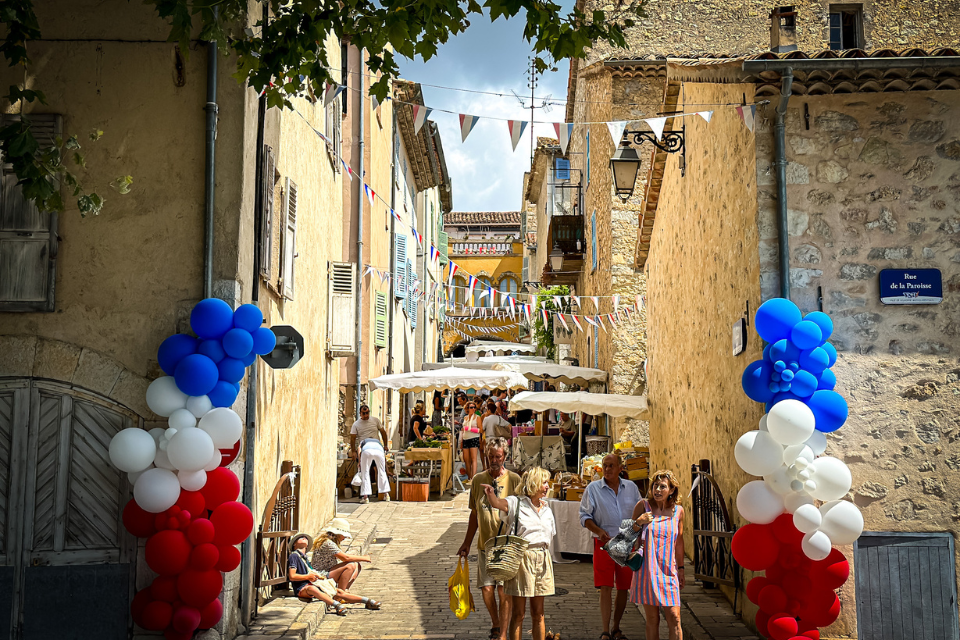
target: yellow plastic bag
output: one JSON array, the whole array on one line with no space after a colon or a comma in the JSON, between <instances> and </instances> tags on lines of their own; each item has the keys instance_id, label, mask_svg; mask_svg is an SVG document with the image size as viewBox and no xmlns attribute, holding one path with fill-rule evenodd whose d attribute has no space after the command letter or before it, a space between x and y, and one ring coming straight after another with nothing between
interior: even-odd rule
<instances>
[{"instance_id":1,"label":"yellow plastic bag","mask_svg":"<svg viewBox=\"0 0 960 640\"><path fill-rule=\"evenodd\" d=\"M466 619L470 613L476 611L476 609L472 595L470 591L470 583L469 564L465 558L458 559L458 565L453 575L448 579L448 588L450 608L460 620Z\"/></svg>"}]
</instances>

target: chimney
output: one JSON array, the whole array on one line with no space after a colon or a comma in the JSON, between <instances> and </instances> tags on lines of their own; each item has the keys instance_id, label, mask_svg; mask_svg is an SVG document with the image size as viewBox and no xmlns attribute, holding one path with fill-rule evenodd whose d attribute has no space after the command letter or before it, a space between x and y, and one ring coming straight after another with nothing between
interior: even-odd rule
<instances>
[{"instance_id":1,"label":"chimney","mask_svg":"<svg viewBox=\"0 0 960 640\"><path fill-rule=\"evenodd\" d=\"M783 53L797 50L796 37L796 13L793 6L782 6L774 9L770 14L771 22L771 30L770 51L777 53Z\"/></svg>"}]
</instances>

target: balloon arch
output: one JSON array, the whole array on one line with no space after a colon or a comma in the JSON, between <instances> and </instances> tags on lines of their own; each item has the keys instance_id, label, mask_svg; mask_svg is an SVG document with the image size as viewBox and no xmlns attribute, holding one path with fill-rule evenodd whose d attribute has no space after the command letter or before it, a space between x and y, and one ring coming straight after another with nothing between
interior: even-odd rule
<instances>
[{"instance_id":1,"label":"balloon arch","mask_svg":"<svg viewBox=\"0 0 960 640\"><path fill-rule=\"evenodd\" d=\"M766 301L757 311L754 327L767 344L762 359L748 365L742 376L742 388L751 399L765 404L766 411L757 429L744 434L735 445L735 461L746 473L763 478L743 485L737 497L738 512L751 523L739 528L732 541L732 554L745 569L765 574L751 579L746 588L747 597L760 608L755 620L759 633L774 640L820 640L819 628L832 624L839 616L841 606L836 591L849 578L849 565L843 554L832 546L852 543L861 535L865 521L856 505L844 499L852 486L852 476L845 462L825 454L826 434L841 428L849 412L844 398L833 390L837 379L830 369L837 360L837 351L828 341L834 327L829 315L818 311L803 315L791 301L779 298Z\"/></svg>"},{"instance_id":2,"label":"balloon arch","mask_svg":"<svg viewBox=\"0 0 960 640\"><path fill-rule=\"evenodd\" d=\"M179 333L166 338L158 349L158 363L167 375L152 382L145 393L149 409L168 420L168 428L125 428L112 438L108 452L113 465L128 474L135 497L126 504L122 517L125 528L136 537L147 539L144 559L157 576L150 586L135 593L131 606L133 621L146 630L163 631L167 640L188 640L196 631L211 628L221 620L223 609L219 596L223 587L222 572L234 571L242 558L237 546L249 537L254 524L250 510L237 500L240 490L239 478L225 466L232 458L220 453L235 448L241 436L243 421L230 407L235 403L246 368L254 363L257 356L272 352L277 340L271 330L262 326L263 314L255 305L244 304L235 311L223 300L208 297L192 309L190 324L197 337Z\"/></svg>"}]
</instances>

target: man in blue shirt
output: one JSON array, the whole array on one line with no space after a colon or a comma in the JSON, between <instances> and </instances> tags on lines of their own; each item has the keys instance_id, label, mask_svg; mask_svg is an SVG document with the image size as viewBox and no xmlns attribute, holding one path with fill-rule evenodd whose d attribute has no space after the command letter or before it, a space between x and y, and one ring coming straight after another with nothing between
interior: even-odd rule
<instances>
[{"instance_id":1,"label":"man in blue shirt","mask_svg":"<svg viewBox=\"0 0 960 640\"><path fill-rule=\"evenodd\" d=\"M615 607L613 611L613 640L624 637L619 625L626 607L633 573L631 569L617 565L602 546L618 534L622 520L631 519L634 507L641 500L639 491L634 482L620 478L621 466L619 457L613 453L603 459L603 479L590 482L581 500L580 513L580 524L594 534L594 585L600 592L600 605L603 632L600 640L611 640L610 623L612 592L615 586L617 591Z\"/></svg>"}]
</instances>

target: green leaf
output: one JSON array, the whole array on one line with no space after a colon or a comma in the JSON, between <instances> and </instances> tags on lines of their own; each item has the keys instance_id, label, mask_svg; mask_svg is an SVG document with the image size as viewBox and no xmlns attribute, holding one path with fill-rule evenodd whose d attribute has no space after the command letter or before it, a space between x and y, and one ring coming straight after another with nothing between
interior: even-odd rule
<instances>
[{"instance_id":1,"label":"green leaf","mask_svg":"<svg viewBox=\"0 0 960 640\"><path fill-rule=\"evenodd\" d=\"M74 163L81 167L86 167L85 159L83 155L78 152L74 152L72 158Z\"/></svg>"},{"instance_id":2,"label":"green leaf","mask_svg":"<svg viewBox=\"0 0 960 640\"><path fill-rule=\"evenodd\" d=\"M110 186L121 195L127 194L131 191L131 187L133 180L132 176L120 176L112 182Z\"/></svg>"},{"instance_id":3,"label":"green leaf","mask_svg":"<svg viewBox=\"0 0 960 640\"><path fill-rule=\"evenodd\" d=\"M64 142L64 147L69 150L77 150L81 148L78 140L76 135L72 135Z\"/></svg>"},{"instance_id":4,"label":"green leaf","mask_svg":"<svg viewBox=\"0 0 960 640\"><path fill-rule=\"evenodd\" d=\"M104 131L99 129L95 129L89 134L89 138L94 141L98 140L104 135Z\"/></svg>"}]
</instances>

